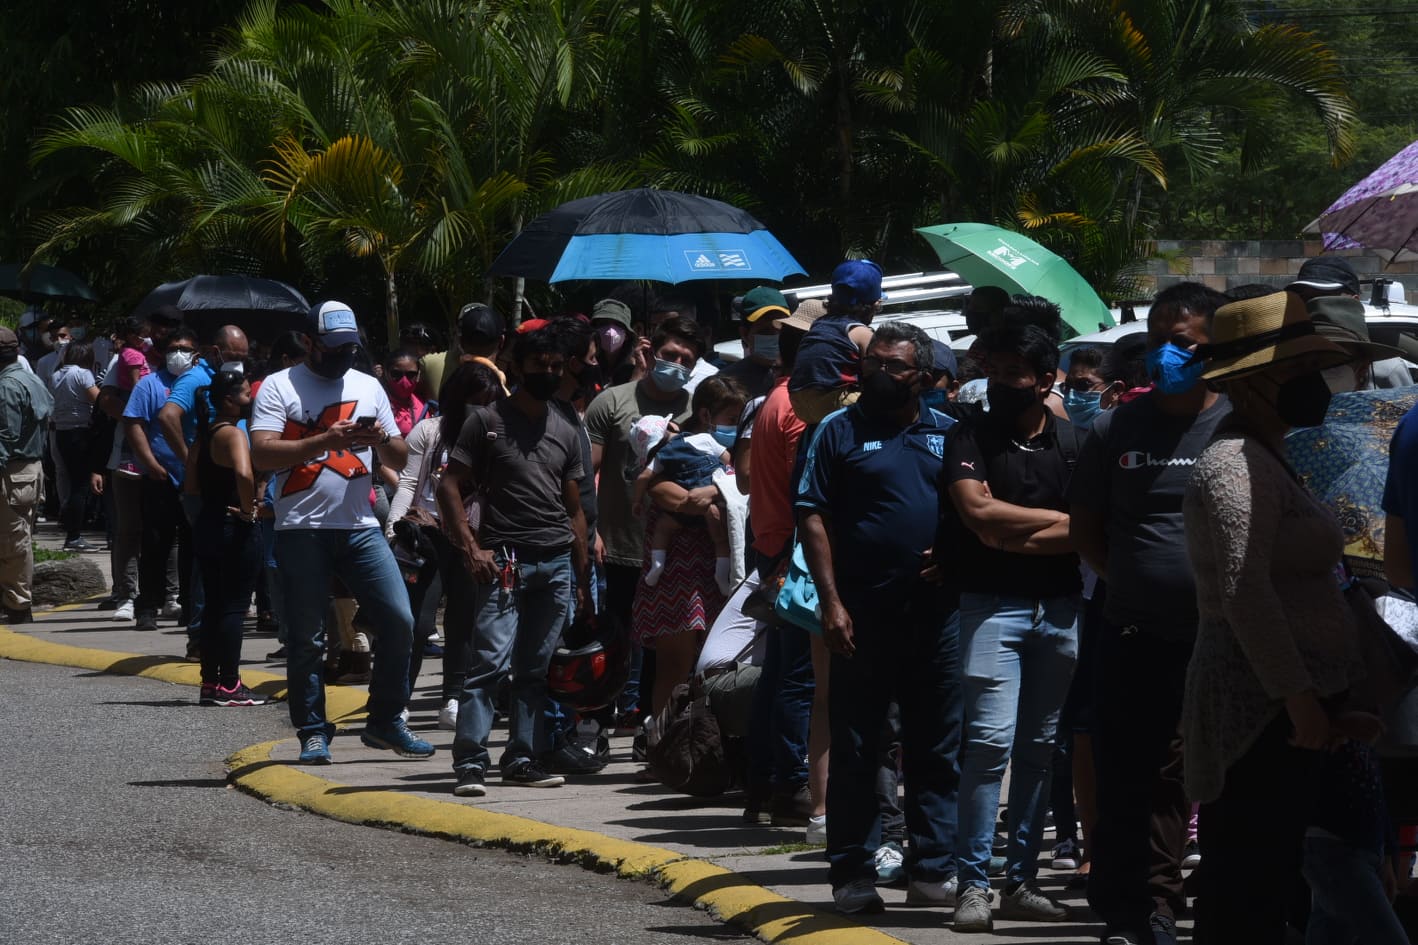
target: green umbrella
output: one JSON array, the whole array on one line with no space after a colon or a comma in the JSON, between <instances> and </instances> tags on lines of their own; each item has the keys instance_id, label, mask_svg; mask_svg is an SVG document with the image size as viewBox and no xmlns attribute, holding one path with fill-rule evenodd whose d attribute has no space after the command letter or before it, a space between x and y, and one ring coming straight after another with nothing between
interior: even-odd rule
<instances>
[{"instance_id":1,"label":"green umbrella","mask_svg":"<svg viewBox=\"0 0 1418 945\"><path fill-rule=\"evenodd\" d=\"M66 270L38 263L28 268L18 264L0 264L0 295L31 303L39 303L50 301L74 303L99 301L92 289L78 276Z\"/></svg>"},{"instance_id":2,"label":"green umbrella","mask_svg":"<svg viewBox=\"0 0 1418 945\"><path fill-rule=\"evenodd\" d=\"M990 225L974 223L951 223L917 229L931 245L944 265L974 286L997 286L1011 293L1043 296L1059 305L1064 323L1079 334L1089 334L1113 325L1114 320L1107 307L1088 283L1062 258L1021 234Z\"/></svg>"}]
</instances>

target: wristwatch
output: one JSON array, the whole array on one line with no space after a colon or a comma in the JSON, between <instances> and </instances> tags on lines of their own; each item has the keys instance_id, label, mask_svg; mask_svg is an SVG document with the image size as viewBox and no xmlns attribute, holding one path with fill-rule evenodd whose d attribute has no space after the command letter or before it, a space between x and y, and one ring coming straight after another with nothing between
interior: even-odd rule
<instances>
[{"instance_id":1,"label":"wristwatch","mask_svg":"<svg viewBox=\"0 0 1418 945\"><path fill-rule=\"evenodd\" d=\"M386 432L383 437L379 444L379 445L383 446L387 446L390 442L393 434Z\"/></svg>"}]
</instances>

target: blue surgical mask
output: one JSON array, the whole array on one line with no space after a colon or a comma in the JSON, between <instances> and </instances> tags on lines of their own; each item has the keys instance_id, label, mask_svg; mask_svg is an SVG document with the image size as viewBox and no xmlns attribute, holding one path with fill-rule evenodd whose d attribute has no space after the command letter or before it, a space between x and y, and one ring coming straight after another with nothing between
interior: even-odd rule
<instances>
[{"instance_id":1,"label":"blue surgical mask","mask_svg":"<svg viewBox=\"0 0 1418 945\"><path fill-rule=\"evenodd\" d=\"M1064 395L1064 406L1070 421L1073 425L1082 429L1088 429L1101 409L1100 403L1101 392L1097 391L1087 392L1070 389Z\"/></svg>"},{"instance_id":2,"label":"blue surgical mask","mask_svg":"<svg viewBox=\"0 0 1418 945\"><path fill-rule=\"evenodd\" d=\"M772 334L751 335L752 347L752 355L765 361L772 363L778 361L780 354L780 340L778 335Z\"/></svg>"},{"instance_id":3,"label":"blue surgical mask","mask_svg":"<svg viewBox=\"0 0 1418 945\"><path fill-rule=\"evenodd\" d=\"M1180 395L1191 391L1201 380L1205 364L1200 360L1192 361L1192 352L1169 342L1147 352L1145 361L1147 373L1159 393L1166 395Z\"/></svg>"},{"instance_id":4,"label":"blue surgical mask","mask_svg":"<svg viewBox=\"0 0 1418 945\"><path fill-rule=\"evenodd\" d=\"M663 391L667 393L677 392L683 389L688 382L691 373L689 369L677 363L663 360L656 358L654 364L651 375L653 382Z\"/></svg>"},{"instance_id":5,"label":"blue surgical mask","mask_svg":"<svg viewBox=\"0 0 1418 945\"><path fill-rule=\"evenodd\" d=\"M948 395L945 390L932 388L927 390L921 395L922 406L929 409L944 410L948 403Z\"/></svg>"},{"instance_id":6,"label":"blue surgical mask","mask_svg":"<svg viewBox=\"0 0 1418 945\"><path fill-rule=\"evenodd\" d=\"M722 446L726 449L732 449L737 439L737 427L733 425L726 426L716 426L712 433L713 438Z\"/></svg>"}]
</instances>

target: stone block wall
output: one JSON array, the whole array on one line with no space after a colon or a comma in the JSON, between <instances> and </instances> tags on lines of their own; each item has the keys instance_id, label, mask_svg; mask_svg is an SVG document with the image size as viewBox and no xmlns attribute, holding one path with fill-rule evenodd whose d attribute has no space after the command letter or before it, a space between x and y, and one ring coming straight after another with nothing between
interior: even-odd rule
<instances>
[{"instance_id":1,"label":"stone block wall","mask_svg":"<svg viewBox=\"0 0 1418 945\"><path fill-rule=\"evenodd\" d=\"M1144 281L1154 293L1182 281L1199 281L1221 291L1243 284L1259 283L1281 288L1293 280L1301 265L1308 259L1324 252L1321 240L1258 240L1236 241L1194 240L1158 240L1155 247L1160 258L1148 260ZM1389 255L1360 249L1340 251L1339 255L1348 257L1362 281L1380 276L1403 284L1408 301L1418 301L1418 260L1387 265Z\"/></svg>"}]
</instances>

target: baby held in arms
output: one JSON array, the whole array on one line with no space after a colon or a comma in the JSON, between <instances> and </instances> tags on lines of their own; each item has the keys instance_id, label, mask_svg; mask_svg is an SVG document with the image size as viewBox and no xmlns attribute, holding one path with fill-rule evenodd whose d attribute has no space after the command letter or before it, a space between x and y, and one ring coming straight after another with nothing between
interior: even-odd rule
<instances>
[{"instance_id":1,"label":"baby held in arms","mask_svg":"<svg viewBox=\"0 0 1418 945\"><path fill-rule=\"evenodd\" d=\"M737 421L747 399L742 387L733 381L710 376L696 388L691 404L691 414L679 431L669 417L643 416L633 424L630 439L638 462L637 503L653 483L668 480L687 490L714 486L714 474L719 471L732 472L730 451L737 436ZM660 516L650 536L650 566L644 578L647 586L655 586L663 575L670 544L677 533L686 526L707 528L714 545L716 559L715 577L720 590L727 595L732 589L730 581L731 568L727 513L721 496L703 515L672 513Z\"/></svg>"}]
</instances>

